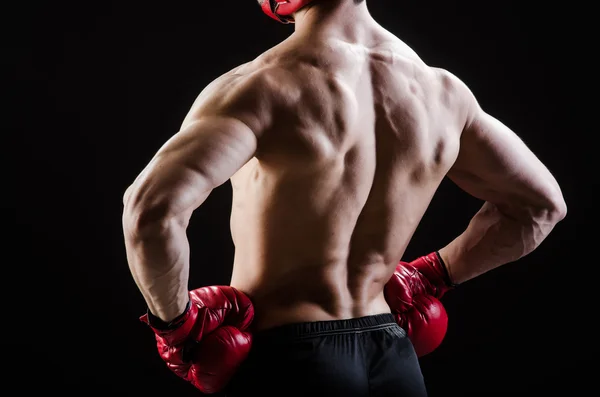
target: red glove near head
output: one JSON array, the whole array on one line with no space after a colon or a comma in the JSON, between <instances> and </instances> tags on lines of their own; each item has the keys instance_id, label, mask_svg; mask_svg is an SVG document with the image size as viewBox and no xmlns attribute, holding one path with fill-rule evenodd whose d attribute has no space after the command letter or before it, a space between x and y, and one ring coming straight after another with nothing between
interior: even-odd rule
<instances>
[{"instance_id":1,"label":"red glove near head","mask_svg":"<svg viewBox=\"0 0 600 397\"><path fill-rule=\"evenodd\" d=\"M216 286L197 289L190 292L190 303L186 312L168 325L158 324L151 314L142 316L141 320L149 325L155 333L159 354L173 372L192 384L202 392L208 394L218 392L224 388L240 365L246 358L251 348L252 336L246 331L253 320L254 310L250 299L238 290L228 286Z\"/></svg>"},{"instance_id":2,"label":"red glove near head","mask_svg":"<svg viewBox=\"0 0 600 397\"><path fill-rule=\"evenodd\" d=\"M394 315L399 326L405 329L419 357L429 354L441 344L446 334L448 321L446 310L439 300L453 285L450 280L447 270L438 253L435 252L409 263L403 262L399 263L394 274L385 287L384 292L385 297Z\"/></svg>"}]
</instances>

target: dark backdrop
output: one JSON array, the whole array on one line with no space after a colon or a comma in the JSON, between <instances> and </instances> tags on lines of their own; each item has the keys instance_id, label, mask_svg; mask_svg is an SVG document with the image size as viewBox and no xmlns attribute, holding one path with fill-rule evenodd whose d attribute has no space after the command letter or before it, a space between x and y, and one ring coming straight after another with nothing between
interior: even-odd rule
<instances>
[{"instance_id":1,"label":"dark backdrop","mask_svg":"<svg viewBox=\"0 0 600 397\"><path fill-rule=\"evenodd\" d=\"M7 361L22 389L80 393L125 391L148 395L199 395L193 388L175 377L164 366L154 349L152 333L137 320L146 308L127 268L121 229L122 194L160 146L178 127L198 92L217 76L251 59L290 34L293 27L280 25L263 16L253 0L144 2L132 1L22 3L4 14L6 48L3 59L11 67L7 87L12 95L5 110L9 128L2 143L5 178L3 206L7 214L3 290L8 293L3 318ZM584 124L577 110L585 100L580 95L595 80L592 60L581 60L593 52L593 45L584 43L584 30L574 31L573 12L534 2L430 2L370 0L371 11L382 24L414 48L429 64L449 69L471 86L484 108L513 128L547 165L561 184L570 213L540 248L527 257L463 285L444 298L450 317L448 336L439 350L421 360L431 397L451 395L534 395L560 390L579 396L594 362L595 342L591 336L597 309L591 301L596 292L594 246L587 243L598 234L592 225L596 159L591 154L596 124ZM192 248L191 288L229 282L233 252L228 227L231 188L227 184L217 189L193 217L188 233ZM462 231L481 204L444 181L405 255L408 260L443 246Z\"/></svg>"}]
</instances>

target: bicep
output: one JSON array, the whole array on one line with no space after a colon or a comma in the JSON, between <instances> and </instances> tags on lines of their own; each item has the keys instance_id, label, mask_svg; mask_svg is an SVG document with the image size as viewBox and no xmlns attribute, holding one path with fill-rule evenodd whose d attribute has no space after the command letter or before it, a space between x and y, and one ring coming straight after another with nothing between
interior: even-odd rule
<instances>
[{"instance_id":1,"label":"bicep","mask_svg":"<svg viewBox=\"0 0 600 397\"><path fill-rule=\"evenodd\" d=\"M224 183L254 155L257 145L256 135L247 125L235 118L210 116L201 118L188 124L164 144L134 183L134 205L139 205L155 211L162 215L190 213L202 203L214 188Z\"/></svg>"},{"instance_id":2,"label":"bicep","mask_svg":"<svg viewBox=\"0 0 600 397\"><path fill-rule=\"evenodd\" d=\"M542 209L551 208L555 203L554 199L560 196L560 191L553 176L537 157L513 131L500 121L483 111L479 106L475 106L471 118L463 131L460 141L460 149L458 157L448 175L455 183L469 194L502 207L522 207Z\"/></svg>"}]
</instances>

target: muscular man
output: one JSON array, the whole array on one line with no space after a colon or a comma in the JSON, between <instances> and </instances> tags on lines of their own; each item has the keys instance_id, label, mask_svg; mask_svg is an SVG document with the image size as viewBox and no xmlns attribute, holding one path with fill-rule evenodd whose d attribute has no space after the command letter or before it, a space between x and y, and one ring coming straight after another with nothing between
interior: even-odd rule
<instances>
[{"instance_id":1,"label":"muscular man","mask_svg":"<svg viewBox=\"0 0 600 397\"><path fill-rule=\"evenodd\" d=\"M123 223L129 266L149 308L143 319L155 332L160 354L174 372L208 394L226 388L228 395L426 396L425 386L415 351L423 355L439 345L445 331L445 314L438 300L447 289L534 251L567 212L561 191L550 172L509 128L482 109L467 86L448 71L428 66L404 43L375 22L363 0L261 0L263 11L280 22L295 22L295 33L251 62L238 67L215 80L199 95L179 131L161 148L125 194ZM212 190L230 179L233 187L231 226L235 252L231 285L188 290L189 246L185 231L192 212L204 202ZM485 203L462 234L437 252L408 263L399 261L444 176Z\"/></svg>"}]
</instances>

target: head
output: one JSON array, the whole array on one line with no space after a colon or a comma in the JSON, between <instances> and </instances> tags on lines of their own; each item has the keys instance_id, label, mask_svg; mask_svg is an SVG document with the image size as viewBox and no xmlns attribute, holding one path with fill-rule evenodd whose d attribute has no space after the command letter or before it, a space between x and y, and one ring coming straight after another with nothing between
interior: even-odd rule
<instances>
[{"instance_id":1,"label":"head","mask_svg":"<svg viewBox=\"0 0 600 397\"><path fill-rule=\"evenodd\" d=\"M294 19L293 14L308 4L316 0L258 0L258 2L264 12L272 18L282 23L294 23Z\"/></svg>"}]
</instances>

